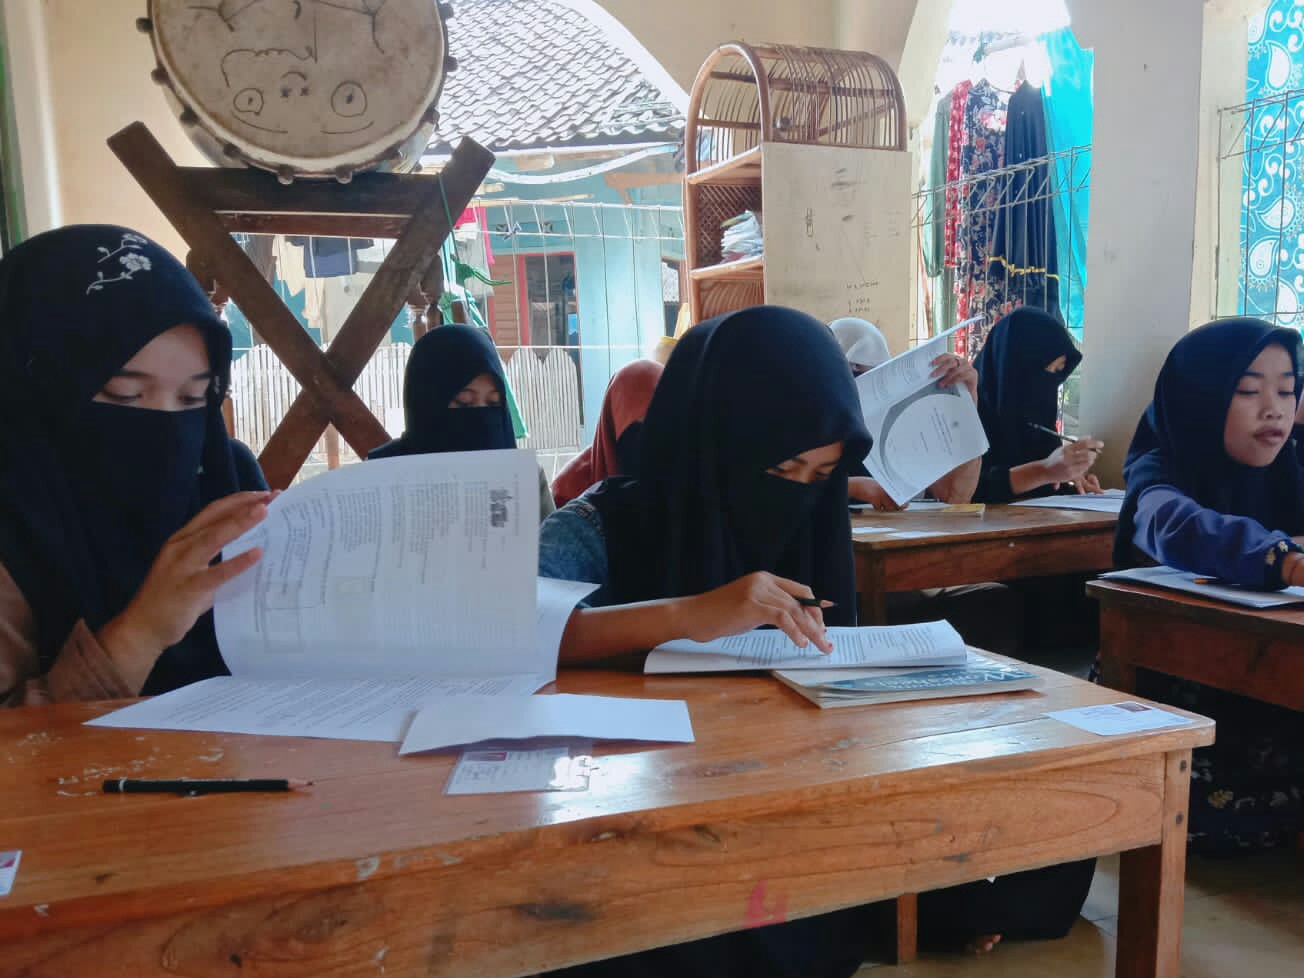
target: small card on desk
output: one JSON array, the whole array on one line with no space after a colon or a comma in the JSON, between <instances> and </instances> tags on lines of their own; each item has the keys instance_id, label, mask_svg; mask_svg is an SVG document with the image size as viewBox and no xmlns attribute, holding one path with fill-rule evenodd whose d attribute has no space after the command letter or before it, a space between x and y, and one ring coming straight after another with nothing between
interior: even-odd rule
<instances>
[{"instance_id":1,"label":"small card on desk","mask_svg":"<svg viewBox=\"0 0 1304 978\"><path fill-rule=\"evenodd\" d=\"M22 853L18 851L0 851L0 897L5 897L11 892L16 876Z\"/></svg>"},{"instance_id":2,"label":"small card on desk","mask_svg":"<svg viewBox=\"0 0 1304 978\"><path fill-rule=\"evenodd\" d=\"M1189 718L1175 714L1142 703L1128 702L1092 706L1056 711L1045 714L1050 718L1101 736L1108 736L1183 725L1192 722Z\"/></svg>"},{"instance_id":3,"label":"small card on desk","mask_svg":"<svg viewBox=\"0 0 1304 978\"><path fill-rule=\"evenodd\" d=\"M550 791L587 791L592 763L592 746L590 742L576 741L569 744L482 744L463 752L445 787L445 793L450 795Z\"/></svg>"}]
</instances>

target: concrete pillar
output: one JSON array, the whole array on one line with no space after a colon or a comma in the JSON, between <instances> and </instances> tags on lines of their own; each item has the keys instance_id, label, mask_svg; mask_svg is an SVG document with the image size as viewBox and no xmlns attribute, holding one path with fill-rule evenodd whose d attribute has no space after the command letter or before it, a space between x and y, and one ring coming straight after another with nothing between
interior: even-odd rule
<instances>
[{"instance_id":1,"label":"concrete pillar","mask_svg":"<svg viewBox=\"0 0 1304 978\"><path fill-rule=\"evenodd\" d=\"M1203 26L1201 0L1067 0L1078 42L1095 50L1093 160L1081 409L1082 431L1105 440L1107 447L1098 469L1105 484L1120 485L1122 461L1137 421L1150 399L1156 375L1171 345L1187 331L1190 323Z\"/></svg>"}]
</instances>

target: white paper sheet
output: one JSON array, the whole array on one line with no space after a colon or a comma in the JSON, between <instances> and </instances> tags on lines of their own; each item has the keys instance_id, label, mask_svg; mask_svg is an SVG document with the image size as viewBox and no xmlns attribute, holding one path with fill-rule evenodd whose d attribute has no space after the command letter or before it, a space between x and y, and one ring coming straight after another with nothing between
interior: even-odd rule
<instances>
[{"instance_id":1,"label":"white paper sheet","mask_svg":"<svg viewBox=\"0 0 1304 978\"><path fill-rule=\"evenodd\" d=\"M474 697L478 703L500 696L514 699L531 694L551 679L537 676L477 678L411 677L405 680L271 679L212 678L140 702L87 722L92 726L120 728L154 729L391 742L400 742L415 711L435 699Z\"/></svg>"},{"instance_id":2,"label":"white paper sheet","mask_svg":"<svg viewBox=\"0 0 1304 978\"><path fill-rule=\"evenodd\" d=\"M782 631L769 629L757 630L704 643L682 640L661 644L647 656L645 673L677 673L735 671L762 669L816 669L964 664L966 660L966 647L958 632L946 621L891 626L833 627L828 629L828 637L835 650L827 656L812 645L800 650Z\"/></svg>"},{"instance_id":3,"label":"white paper sheet","mask_svg":"<svg viewBox=\"0 0 1304 978\"><path fill-rule=\"evenodd\" d=\"M1106 736L1184 725L1193 722L1188 718L1140 703L1130 702L1078 708L1049 712L1048 717L1097 735Z\"/></svg>"},{"instance_id":4,"label":"white paper sheet","mask_svg":"<svg viewBox=\"0 0 1304 978\"><path fill-rule=\"evenodd\" d=\"M662 742L692 742L694 738L686 702L679 700L652 700L564 694L520 697L458 697L430 703L415 715L400 749L400 755L490 740L521 739L549 736L582 737L594 740L628 740Z\"/></svg>"},{"instance_id":5,"label":"white paper sheet","mask_svg":"<svg viewBox=\"0 0 1304 978\"><path fill-rule=\"evenodd\" d=\"M965 323L863 374L856 380L864 419L874 443L864 465L897 504L906 503L949 471L985 453L989 445L972 397L963 385L941 388L931 379L933 359L947 351L949 336Z\"/></svg>"},{"instance_id":6,"label":"white paper sheet","mask_svg":"<svg viewBox=\"0 0 1304 978\"><path fill-rule=\"evenodd\" d=\"M15 881L21 856L21 851L0 851L0 897L6 897L11 891Z\"/></svg>"},{"instance_id":7,"label":"white paper sheet","mask_svg":"<svg viewBox=\"0 0 1304 978\"><path fill-rule=\"evenodd\" d=\"M548 650L540 646L535 611L538 523L538 473L533 454L527 450L407 456L345 467L299 484L272 502L266 521L226 549L227 557L259 545L265 553L256 567L220 590L214 611L219 645L232 674L253 677L400 677L437 672L444 675L546 674L551 667Z\"/></svg>"},{"instance_id":8,"label":"white paper sheet","mask_svg":"<svg viewBox=\"0 0 1304 978\"><path fill-rule=\"evenodd\" d=\"M1103 574L1101 578L1127 581L1156 586L1220 600L1240 606L1262 610L1304 603L1304 587L1289 587L1279 591L1257 591L1220 583L1207 583L1208 579L1170 567L1152 567L1124 569Z\"/></svg>"},{"instance_id":9,"label":"white paper sheet","mask_svg":"<svg viewBox=\"0 0 1304 978\"><path fill-rule=\"evenodd\" d=\"M1122 490L1108 490L1100 494L1088 494L1058 495L1018 501L1011 505L1034 508L1061 509L1088 511L1117 514L1121 511L1125 494Z\"/></svg>"},{"instance_id":10,"label":"white paper sheet","mask_svg":"<svg viewBox=\"0 0 1304 978\"><path fill-rule=\"evenodd\" d=\"M587 791L592 765L591 742L575 741L569 744L541 746L513 744L484 744L463 752L445 787L445 794L452 795L505 793L529 791Z\"/></svg>"}]
</instances>

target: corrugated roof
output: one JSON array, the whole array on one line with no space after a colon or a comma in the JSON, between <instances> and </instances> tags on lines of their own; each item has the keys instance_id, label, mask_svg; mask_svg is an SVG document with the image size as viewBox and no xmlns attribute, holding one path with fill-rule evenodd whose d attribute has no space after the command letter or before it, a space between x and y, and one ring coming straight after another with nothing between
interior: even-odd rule
<instances>
[{"instance_id":1,"label":"corrugated roof","mask_svg":"<svg viewBox=\"0 0 1304 978\"><path fill-rule=\"evenodd\" d=\"M448 21L449 51L459 66L449 75L439 105L440 125L429 146L432 153L448 152L461 136L470 135L492 151L543 149L680 140L684 134L685 118L672 100L640 68L638 62L599 26L568 4L546 0L454 0L454 16Z\"/></svg>"}]
</instances>

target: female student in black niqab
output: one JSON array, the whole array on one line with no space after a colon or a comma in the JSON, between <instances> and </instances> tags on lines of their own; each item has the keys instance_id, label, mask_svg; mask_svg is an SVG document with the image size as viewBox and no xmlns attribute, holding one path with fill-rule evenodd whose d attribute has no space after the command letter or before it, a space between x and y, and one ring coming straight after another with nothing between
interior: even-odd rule
<instances>
[{"instance_id":1,"label":"female student in black niqab","mask_svg":"<svg viewBox=\"0 0 1304 978\"><path fill-rule=\"evenodd\" d=\"M199 284L179 262L154 242L119 226L72 226L39 235L18 246L0 262L0 614L0 703L15 705L47 699L93 699L156 693L227 672L218 651L210 610L216 587L254 564L258 551L212 566L222 547L263 519L270 494L249 451L228 438L220 409L230 375L231 338Z\"/></svg>"},{"instance_id":2,"label":"female student in black niqab","mask_svg":"<svg viewBox=\"0 0 1304 978\"><path fill-rule=\"evenodd\" d=\"M405 372L403 390L405 429L401 436L369 452L368 460L420 454L508 449L517 447L513 427L506 403L507 382L499 354L486 330L462 324L446 324L430 330L414 344ZM540 518L550 514L555 507L546 477L540 469Z\"/></svg>"},{"instance_id":3,"label":"female student in black niqab","mask_svg":"<svg viewBox=\"0 0 1304 978\"><path fill-rule=\"evenodd\" d=\"M762 625L779 625L800 643L825 643L820 610L800 607L795 597L815 595L837 603L824 614L831 623L854 624L855 596L845 465L867 455L869 444L849 367L827 327L809 316L778 307L758 307L714 319L688 330L670 357L644 420L638 478L611 477L549 517L541 528L541 574L602 584L591 606L575 613L563 641L562 660L566 665L650 647L674 637L706 639ZM566 978L661 978L842 978L858 970L871 934L866 907L665 948L567 970Z\"/></svg>"},{"instance_id":4,"label":"female student in black niqab","mask_svg":"<svg viewBox=\"0 0 1304 978\"><path fill-rule=\"evenodd\" d=\"M1089 437L1065 445L1052 433L1057 426L1059 389L1083 359L1064 325L1040 309L1019 308L995 323L974 363L978 373L978 409L990 446L983 460L979 484L973 498L978 502L1005 503L1014 499L1048 495L1071 482L1079 492L1099 492L1099 484L1089 470L1103 444Z\"/></svg>"}]
</instances>

